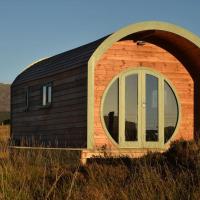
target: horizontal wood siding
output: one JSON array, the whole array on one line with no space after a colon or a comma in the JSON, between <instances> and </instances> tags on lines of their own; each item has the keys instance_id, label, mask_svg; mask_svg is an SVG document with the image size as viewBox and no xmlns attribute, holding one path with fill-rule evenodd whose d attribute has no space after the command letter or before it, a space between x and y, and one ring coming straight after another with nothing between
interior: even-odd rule
<instances>
[{"instance_id":1,"label":"horizontal wood siding","mask_svg":"<svg viewBox=\"0 0 200 200\"><path fill-rule=\"evenodd\" d=\"M34 141L34 145L43 145L65 147L86 147L87 135L87 67L85 66L78 67L71 69L67 69L63 72L35 80L31 80L25 83L13 84L11 89L12 91L12 138L18 143L19 140L30 140ZM52 82L52 105L48 108L42 107L42 86L47 82ZM29 107L26 111L26 89L29 88Z\"/></svg>"},{"instance_id":2,"label":"horizontal wood siding","mask_svg":"<svg viewBox=\"0 0 200 200\"><path fill-rule=\"evenodd\" d=\"M106 52L101 58L95 67L95 92L94 121L94 143L97 148L99 148L105 145L109 147L114 149L115 146L110 140L104 131L100 117L100 110L103 93L112 79L121 72L125 70L130 68L135 69L141 67L147 67L156 71L162 74L171 82L176 89L178 95L180 100L181 108L181 120L179 129L175 139L179 139L182 138L188 140L194 138L194 82L191 76L185 67L171 54L165 50L155 45L148 43L144 45L138 45L131 40L125 40L114 43L112 47L106 51Z\"/></svg>"}]
</instances>

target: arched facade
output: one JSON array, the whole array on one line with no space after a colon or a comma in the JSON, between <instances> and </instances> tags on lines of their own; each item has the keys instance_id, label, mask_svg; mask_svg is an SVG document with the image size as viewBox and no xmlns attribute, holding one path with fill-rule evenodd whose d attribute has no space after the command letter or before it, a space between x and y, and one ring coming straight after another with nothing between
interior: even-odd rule
<instances>
[{"instance_id":1,"label":"arched facade","mask_svg":"<svg viewBox=\"0 0 200 200\"><path fill-rule=\"evenodd\" d=\"M200 38L188 31L175 25L163 22L150 21L131 25L116 32L103 41L92 55L88 63L88 106L87 145L88 149L99 149L105 145L110 149L114 150L118 149L122 150L130 147L127 146L117 146L110 138L105 128L105 125L102 119L102 109L103 99L105 95L105 90L108 90L109 85L116 76L129 70L133 72L136 70L141 71L144 67L148 70L152 70L160 75L170 81L172 87L177 96L178 102L180 104L178 113L179 117L179 122L176 128L176 132L170 140L171 141L182 138L188 140L193 139L199 128L199 120L198 115L200 106L198 102L199 98L198 90L199 86L199 78L196 73L200 71L200 64L198 60L200 53ZM159 149L163 150L169 147L165 144L160 148L155 145L149 149ZM129 145L137 151L137 145ZM164 112L160 106L158 114ZM123 135L123 129L119 130L119 134ZM147 149L147 145L142 147ZM146 123L140 120L140 123ZM119 114L119 122L121 118Z\"/></svg>"},{"instance_id":2,"label":"arched facade","mask_svg":"<svg viewBox=\"0 0 200 200\"><path fill-rule=\"evenodd\" d=\"M37 145L62 148L74 148L82 152L82 158L97 154L99 149L106 149L111 151L112 153L139 156L148 151L165 151L169 146L171 141L180 139L191 140L198 136L200 128L200 61L200 38L189 31L175 25L163 22L150 21L130 25L110 35L93 42L37 62L33 64L17 76L11 87L11 114L12 138L15 145L23 145L23 140L28 141L24 145L33 146L32 140L37 141Z\"/></svg>"}]
</instances>

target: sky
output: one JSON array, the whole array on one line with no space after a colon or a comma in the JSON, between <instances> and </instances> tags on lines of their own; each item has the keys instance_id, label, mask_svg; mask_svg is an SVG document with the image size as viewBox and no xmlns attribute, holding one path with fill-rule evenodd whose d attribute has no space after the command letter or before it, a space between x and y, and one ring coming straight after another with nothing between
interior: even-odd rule
<instances>
[{"instance_id":1,"label":"sky","mask_svg":"<svg viewBox=\"0 0 200 200\"><path fill-rule=\"evenodd\" d=\"M93 41L118 30L128 25L143 21L155 20L169 22L183 27L200 36L200 1L196 0L0 0L0 83L12 83L18 74L22 72L28 65L42 58L52 56Z\"/></svg>"}]
</instances>

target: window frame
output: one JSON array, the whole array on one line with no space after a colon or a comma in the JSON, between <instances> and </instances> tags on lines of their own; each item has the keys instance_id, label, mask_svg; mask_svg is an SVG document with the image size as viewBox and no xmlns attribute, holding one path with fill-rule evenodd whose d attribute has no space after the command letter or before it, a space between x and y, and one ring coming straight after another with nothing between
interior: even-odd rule
<instances>
[{"instance_id":1,"label":"window frame","mask_svg":"<svg viewBox=\"0 0 200 200\"><path fill-rule=\"evenodd\" d=\"M53 89L53 84L52 82L48 82L48 83L42 85L41 90L41 103L43 108L47 108L51 106L52 104L53 97L52 93L53 95L53 91L52 87ZM50 95L49 92L49 88L51 89L50 91ZM44 92L44 88L45 90L45 95ZM49 95L50 97L50 102L49 99Z\"/></svg>"},{"instance_id":2,"label":"window frame","mask_svg":"<svg viewBox=\"0 0 200 200\"><path fill-rule=\"evenodd\" d=\"M167 149L172 141L176 135L180 125L181 119L181 107L179 97L177 94L176 90L171 82L162 74L150 68L146 67L142 67L138 68L130 68L121 72L121 73L115 76L109 83L106 88L104 92L101 100L101 104L100 113L101 123L106 134L114 145L121 148L139 148L162 149ZM158 105L159 109L158 113L159 129L159 133L160 137L159 142L145 141L144 137L145 127L144 123L146 123L146 119L142 118L142 117L146 116L145 109L142 109L142 113L138 111L138 129L143 133L138 132L138 137L140 133L142 136L138 138L139 142L124 142L124 121L125 103L124 105L125 99L125 77L132 74L138 74L138 92L142 92L143 94L138 93L138 110L142 102L145 102L145 99L140 99L145 97L145 74L149 74L154 76L158 78ZM116 142L111 136L106 127L104 120L103 111L103 107L106 96L108 91L110 87L116 79L119 79L119 98L119 113L119 143ZM165 80L171 88L174 94L177 101L178 113L178 117L175 130L170 139L165 143L164 140L164 84Z\"/></svg>"}]
</instances>

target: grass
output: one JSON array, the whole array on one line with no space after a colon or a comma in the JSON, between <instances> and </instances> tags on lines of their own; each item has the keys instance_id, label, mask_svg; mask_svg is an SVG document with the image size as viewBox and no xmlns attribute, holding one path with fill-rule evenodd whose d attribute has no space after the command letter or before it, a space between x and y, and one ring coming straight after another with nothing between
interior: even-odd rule
<instances>
[{"instance_id":1,"label":"grass","mask_svg":"<svg viewBox=\"0 0 200 200\"><path fill-rule=\"evenodd\" d=\"M81 166L78 160L79 156L77 152L73 152L45 150L13 150L9 159L5 159L0 162L0 199L12 200L17 199L21 200L44 199L53 199L57 200L62 199L83 200L123 200L136 199L140 200L163 199L199 199L200 195L200 143L180 141L172 144L171 148L166 152L162 154L156 153L151 153L144 157L139 159L132 159L125 157L114 158L110 157L105 158L97 157L89 160L85 166Z\"/></svg>"}]
</instances>

